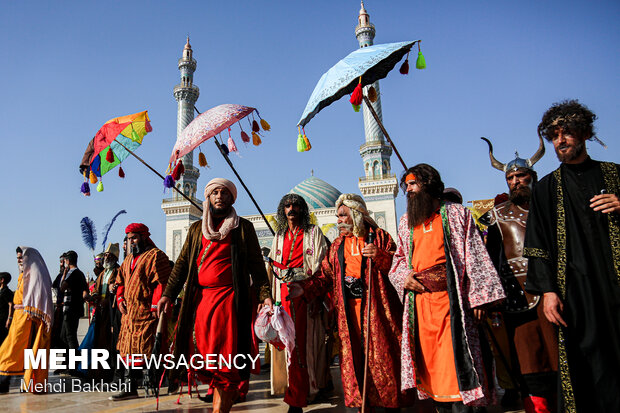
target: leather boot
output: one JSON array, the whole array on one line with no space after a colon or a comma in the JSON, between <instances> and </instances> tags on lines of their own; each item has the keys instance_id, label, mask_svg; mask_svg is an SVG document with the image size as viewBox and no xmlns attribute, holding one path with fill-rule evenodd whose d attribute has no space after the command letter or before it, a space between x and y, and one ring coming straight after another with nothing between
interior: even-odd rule
<instances>
[{"instance_id":1,"label":"leather boot","mask_svg":"<svg viewBox=\"0 0 620 413\"><path fill-rule=\"evenodd\" d=\"M134 371L134 369L129 368L126 369L124 374L125 378L124 387L120 392L114 395L109 397L109 400L115 401L119 401L138 398L138 394L137 389L139 381L138 382L137 377L142 371Z\"/></svg>"}]
</instances>

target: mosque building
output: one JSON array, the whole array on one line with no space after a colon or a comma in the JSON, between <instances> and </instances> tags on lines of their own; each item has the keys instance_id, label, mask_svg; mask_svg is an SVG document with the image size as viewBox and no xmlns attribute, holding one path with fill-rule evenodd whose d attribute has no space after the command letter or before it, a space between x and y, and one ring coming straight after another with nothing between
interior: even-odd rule
<instances>
[{"instance_id":1,"label":"mosque building","mask_svg":"<svg viewBox=\"0 0 620 413\"><path fill-rule=\"evenodd\" d=\"M365 136L359 151L362 161L364 176L359 178L358 187L372 216L379 226L387 231L395 238L397 231L397 221L395 199L398 193L398 180L391 170L390 158L393 150L386 142L381 130L366 106L362 104ZM335 203L342 192L312 174L288 192L298 194L305 199L316 222L330 241L336 238L339 232L336 226L336 214ZM182 247L190 225L202 216L199 210L189 202L173 192L173 198L163 200L162 208L166 216L166 254L175 261ZM177 128L177 138L194 117L194 105L199 95L199 88L193 84L193 74L196 69L196 61L192 56L192 50L188 39L178 64L181 75L181 83L174 87L174 96L178 103ZM178 188L200 205L203 200L196 199L197 181L200 173L193 165L193 152L182 157L186 172L177 183ZM360 48L372 46L375 35L375 28L370 19L362 1L355 32ZM259 214L244 216L254 225L261 246L271 247L273 235ZM372 85L377 92L378 98L372 105L379 118L382 118L379 81ZM268 216L275 216L275 212L264 214Z\"/></svg>"}]
</instances>

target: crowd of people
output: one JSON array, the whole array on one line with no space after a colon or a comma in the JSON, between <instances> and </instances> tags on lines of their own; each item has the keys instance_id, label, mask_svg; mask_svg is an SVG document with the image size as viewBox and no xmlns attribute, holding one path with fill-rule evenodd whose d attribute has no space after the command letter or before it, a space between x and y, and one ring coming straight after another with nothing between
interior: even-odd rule
<instances>
[{"instance_id":1,"label":"crowd of people","mask_svg":"<svg viewBox=\"0 0 620 413\"><path fill-rule=\"evenodd\" d=\"M504 173L509 193L496 197L494 207L477 221L443 184L439 171L424 162L406 170L399 181L408 203L395 238L375 223L361 195L343 193L335 204L340 235L330 242L313 222L305 199L295 194L284 194L277 208L272 248L261 250L253 225L234 211L238 191L232 182L218 177L206 184L203 218L190 226L180 255L173 264L154 244L145 224L131 224L125 229L124 258L119 267L120 245L110 243L96 265L97 280L91 290L77 264L77 254L71 250L60 256L60 271L53 283L38 251L27 246L16 249L20 276L14 294L7 288L12 275L0 272L0 373L0 392L7 393L10 376L21 375L41 383L49 374L43 369L23 370L24 348L104 348L126 360L129 368L119 371L77 371L68 373L125 380L129 387L110 398L114 401L138 397L138 386L154 382L151 372L133 354L170 353L177 357L195 355L258 355L258 343L253 327L259 308L280 306L290 318L294 331L292 351L287 358L275 342L266 347L265 364L208 365L203 369L171 369L165 373L169 391L199 383L210 385L205 401L213 402L213 412L227 412L248 393L250 374L269 368L273 394L283 395L290 412L299 412L311 402L322 400L334 390L330 369L337 353L346 407L381 407L390 412L428 398L437 412L481 412L496 400L496 381L506 390L501 404L508 405L520 397L526 412L620 411L620 317L620 165L591 159L584 143L597 139L594 129L595 114L575 100L555 103L544 115L538 129L540 148L531 158L502 163L495 158L489 141L491 165ZM544 138L552 143L561 166L539 180L533 165L544 155ZM95 308L89 343L77 342L77 327L87 301Z\"/></svg>"}]
</instances>

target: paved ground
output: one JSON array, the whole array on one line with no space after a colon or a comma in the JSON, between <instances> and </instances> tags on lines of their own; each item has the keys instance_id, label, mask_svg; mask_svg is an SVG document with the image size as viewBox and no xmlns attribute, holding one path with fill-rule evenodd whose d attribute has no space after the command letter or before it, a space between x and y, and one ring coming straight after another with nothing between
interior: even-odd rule
<instances>
[{"instance_id":1,"label":"paved ground","mask_svg":"<svg viewBox=\"0 0 620 413\"><path fill-rule=\"evenodd\" d=\"M70 380L66 387L66 392L57 392L40 395L19 392L19 380L15 377L12 382L10 394L0 395L0 411L11 412L29 412L76 413L97 412L104 413L127 412L151 412L156 410L156 402L154 398L145 398L115 402L109 401L108 397L112 394L104 392L76 393L71 392L70 378L63 376L50 375L49 382L58 383L62 380ZM262 413L272 412L277 413L285 413L288 407L280 398L271 398L269 390L269 373L251 377L249 394L246 402L234 405L232 411L237 412L248 411ZM185 394L180 398L180 404L176 404L178 395L167 395L160 398L159 411L164 413L179 412L211 412L211 404L205 403L195 397L191 398ZM335 366L331 370L335 387L334 394L327 402L310 406L304 409L305 412L355 412L357 409L347 409L343 404L339 367ZM401 410L404 412L419 413L432 412L427 403L418 403L415 407ZM86 330L87 322L81 319L79 335L83 336ZM498 413L504 411L498 405L489 409L489 413ZM207 386L199 386L199 393L204 394ZM523 412L523 410L506 410L506 412Z\"/></svg>"}]
</instances>

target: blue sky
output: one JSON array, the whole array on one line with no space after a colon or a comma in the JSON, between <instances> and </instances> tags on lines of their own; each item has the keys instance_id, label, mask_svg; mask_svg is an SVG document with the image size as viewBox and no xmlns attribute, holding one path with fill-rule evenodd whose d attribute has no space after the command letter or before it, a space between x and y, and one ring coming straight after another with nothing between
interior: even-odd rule
<instances>
[{"instance_id":1,"label":"blue sky","mask_svg":"<svg viewBox=\"0 0 620 413\"><path fill-rule=\"evenodd\" d=\"M179 81L177 62L189 33L198 67L193 80L201 89L197 106L201 111L226 102L257 107L273 128L260 147L246 146L236 139L242 155L231 158L265 212L274 210L281 195L313 173L343 192L358 192L357 178L364 173L358 150L363 141L363 120L344 98L319 113L305 128L314 148L304 154L296 153L296 124L321 73L358 46L354 34L360 3L356 1L243 1L235 2L210 1L180 2L153 1L51 2L40 1L0 2L0 84L4 99L0 100L2 187L0 210L0 271L10 271L16 280L15 245L33 246L41 251L54 277L59 253L74 248L80 255L80 265L86 272L92 269L90 254L81 241L78 222L86 215L93 219L99 232L118 210L128 210L116 223L110 238L121 241L126 224L137 221L149 225L155 243L164 248L163 186L160 179L132 158L122 163L127 177L123 181L114 172L104 178L105 191L86 198L78 192L82 179L76 170L86 145L102 124L111 118L148 109L154 130L146 138L138 154L163 173L176 137L176 104L171 90ZM396 70L381 82L384 124L408 164L431 163L441 172L445 185L459 188L467 200L489 198L506 189L501 172L491 169L482 135L491 138L500 161L512 160L517 149L522 157L530 157L537 148L536 127L544 111L555 101L576 97L598 114L597 132L610 149L589 142L588 150L595 159L618 161L620 152L616 136L620 126L620 52L620 3L616 1L441 1L427 2L366 0L366 7L377 30L375 43L421 39L428 68L402 77ZM200 169L199 194L210 179L219 175L237 181L210 142L202 147L212 169ZM551 171L559 164L548 143L546 156L536 165L541 176ZM255 214L250 198L240 189L236 209L241 214ZM393 155L392 170L399 175L403 170ZM403 212L404 197L398 195L398 212Z\"/></svg>"}]
</instances>

